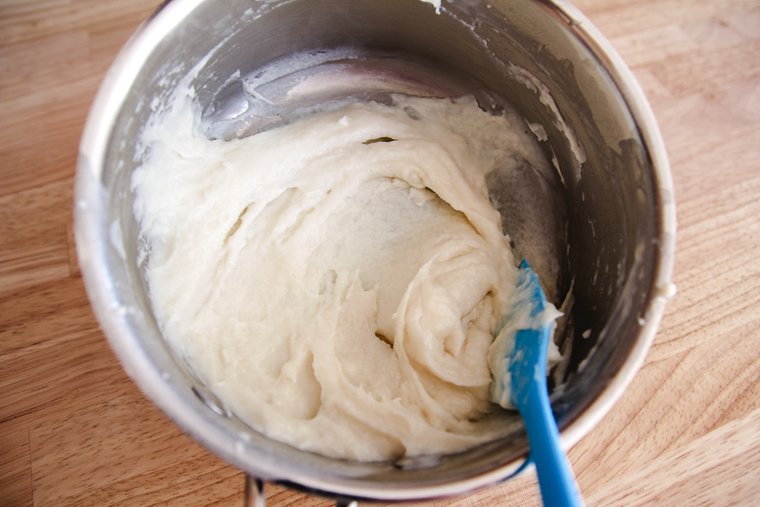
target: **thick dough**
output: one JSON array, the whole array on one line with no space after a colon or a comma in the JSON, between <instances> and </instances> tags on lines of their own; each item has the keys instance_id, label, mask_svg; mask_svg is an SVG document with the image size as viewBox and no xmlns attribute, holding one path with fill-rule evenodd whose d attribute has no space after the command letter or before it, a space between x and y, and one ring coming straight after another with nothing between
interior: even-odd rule
<instances>
[{"instance_id":1,"label":"thick dough","mask_svg":"<svg viewBox=\"0 0 760 507\"><path fill-rule=\"evenodd\" d=\"M513 296L516 268L499 216L489 200L485 177L490 171L519 159L540 156L521 119L510 113L495 115L482 111L471 96L454 100L395 96L393 104L356 103L240 140L212 142L198 133L189 97L143 136L151 155L133 177L135 208L147 254L146 272L152 303L164 335L235 414L269 436L299 448L341 458L373 460L458 451L505 434L504 414L489 401L488 349Z\"/></svg>"}]
</instances>

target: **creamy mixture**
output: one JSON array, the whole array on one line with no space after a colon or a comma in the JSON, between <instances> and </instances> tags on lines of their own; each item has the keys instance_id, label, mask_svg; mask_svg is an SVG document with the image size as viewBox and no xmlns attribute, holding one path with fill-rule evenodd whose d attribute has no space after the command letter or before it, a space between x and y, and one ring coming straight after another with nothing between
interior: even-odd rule
<instances>
[{"instance_id":1,"label":"creamy mixture","mask_svg":"<svg viewBox=\"0 0 760 507\"><path fill-rule=\"evenodd\" d=\"M542 157L523 120L511 113L493 115L481 110L473 98L441 99L395 96L393 104L357 103L309 116L291 124L234 141L209 140L200 134L190 97L184 97L162 121L145 131L144 140L151 150L146 162L134 175L135 209L147 255L146 273L154 310L165 337L183 354L203 381L242 419L272 438L324 455L361 460L374 460L463 450L506 433L504 413L489 400L489 359L500 352L491 345L511 305L517 270L499 215L489 201L486 174L520 160Z\"/></svg>"}]
</instances>

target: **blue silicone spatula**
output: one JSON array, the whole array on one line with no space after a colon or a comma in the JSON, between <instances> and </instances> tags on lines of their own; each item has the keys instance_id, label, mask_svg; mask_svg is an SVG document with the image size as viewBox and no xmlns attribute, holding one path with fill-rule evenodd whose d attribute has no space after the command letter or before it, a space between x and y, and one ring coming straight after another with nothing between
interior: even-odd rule
<instances>
[{"instance_id":1,"label":"blue silicone spatula","mask_svg":"<svg viewBox=\"0 0 760 507\"><path fill-rule=\"evenodd\" d=\"M547 351L554 324L554 318L544 319L547 302L537 275L524 259L519 267L517 299L515 308L530 313L529 326L522 325L515 334L515 343L510 355L508 371L510 376L511 400L523 417L530 444L530 457L536 468L543 503L547 506L583 506L572 470L560 445L558 429L550 406L546 380ZM519 309L517 305L528 305Z\"/></svg>"}]
</instances>

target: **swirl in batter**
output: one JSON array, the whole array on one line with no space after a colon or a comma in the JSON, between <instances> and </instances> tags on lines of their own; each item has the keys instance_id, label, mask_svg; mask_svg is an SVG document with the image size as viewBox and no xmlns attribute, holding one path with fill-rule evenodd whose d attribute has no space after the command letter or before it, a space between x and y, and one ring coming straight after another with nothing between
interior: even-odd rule
<instances>
[{"instance_id":1,"label":"swirl in batter","mask_svg":"<svg viewBox=\"0 0 760 507\"><path fill-rule=\"evenodd\" d=\"M541 157L521 118L508 112L498 115L482 111L471 96L454 100L395 96L393 104L358 103L305 118L288 125L234 141L209 140L197 132L190 100L145 134L151 156L133 176L135 208L147 254L146 272L154 311L165 337L237 416L268 436L306 450L341 458L372 460L459 451L506 433L504 413L489 401L489 351L503 316L509 309L516 276L513 257L498 214L489 201L486 174L517 159Z\"/></svg>"}]
</instances>

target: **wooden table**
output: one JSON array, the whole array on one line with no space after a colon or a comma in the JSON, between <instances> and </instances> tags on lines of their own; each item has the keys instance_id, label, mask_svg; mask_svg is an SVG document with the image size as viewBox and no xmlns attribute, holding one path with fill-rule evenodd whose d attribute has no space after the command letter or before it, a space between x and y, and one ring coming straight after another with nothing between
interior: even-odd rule
<instances>
[{"instance_id":1,"label":"wooden table","mask_svg":"<svg viewBox=\"0 0 760 507\"><path fill-rule=\"evenodd\" d=\"M643 85L661 125L671 159L678 204L679 230L675 280L680 292L670 304L647 362L617 406L569 454L588 505L705 505L760 504L760 157L760 4L755 0L581 0L578 5L615 45ZM77 267L72 236L72 182L79 139L90 102L112 58L141 20L157 6L159 0L0 0L0 505L105 505L109 504L240 505L243 475L190 440L139 392L120 367L92 316ZM532 472L503 485L449 503L464 505L531 505L540 503ZM272 486L267 493L270 504L328 505L328 501Z\"/></svg>"}]
</instances>

